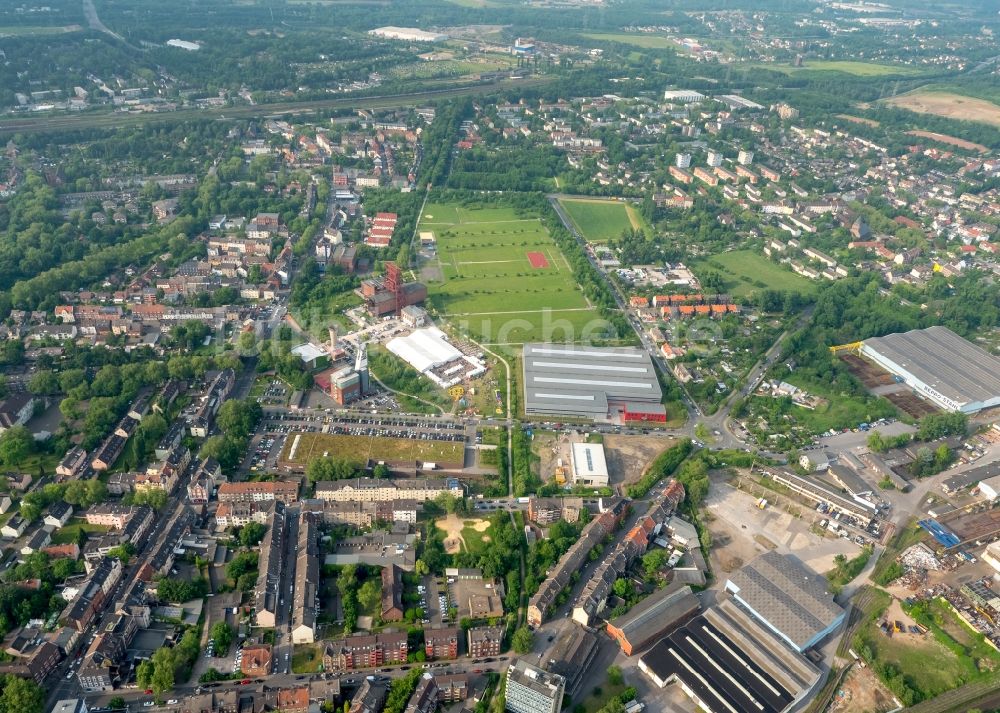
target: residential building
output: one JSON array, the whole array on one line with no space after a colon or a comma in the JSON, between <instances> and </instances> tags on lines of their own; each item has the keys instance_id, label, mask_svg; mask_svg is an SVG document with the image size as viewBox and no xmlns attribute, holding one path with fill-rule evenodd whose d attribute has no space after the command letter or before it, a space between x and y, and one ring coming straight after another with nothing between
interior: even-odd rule
<instances>
[{"instance_id":1,"label":"residential building","mask_svg":"<svg viewBox=\"0 0 1000 713\"><path fill-rule=\"evenodd\" d=\"M272 645L266 644L244 646L242 650L241 672L246 676L251 677L258 677L270 675L272 671L273 659Z\"/></svg>"},{"instance_id":2,"label":"residential building","mask_svg":"<svg viewBox=\"0 0 1000 713\"><path fill-rule=\"evenodd\" d=\"M464 497L464 491L459 481L452 479L403 479L395 480L368 478L333 481L321 481L315 484L315 497L324 500L347 501L383 501L410 500L421 502L435 499L443 494Z\"/></svg>"},{"instance_id":3,"label":"residential building","mask_svg":"<svg viewBox=\"0 0 1000 713\"><path fill-rule=\"evenodd\" d=\"M381 574L382 592L381 620L388 622L402 620L404 613L402 603L402 571L396 564L390 564L383 568Z\"/></svg>"},{"instance_id":4,"label":"residential building","mask_svg":"<svg viewBox=\"0 0 1000 713\"><path fill-rule=\"evenodd\" d=\"M298 529L298 540L296 549L295 576L292 604L292 618L291 631L293 644L309 644L315 641L319 603L319 568L318 535L313 515L304 512L300 514Z\"/></svg>"},{"instance_id":5,"label":"residential building","mask_svg":"<svg viewBox=\"0 0 1000 713\"><path fill-rule=\"evenodd\" d=\"M220 503L235 503L258 502L272 500L277 500L287 504L294 503L298 498L299 483L286 481L270 481L256 482L244 481L242 482L228 482L220 485L217 492L217 498Z\"/></svg>"},{"instance_id":6,"label":"residential building","mask_svg":"<svg viewBox=\"0 0 1000 713\"><path fill-rule=\"evenodd\" d=\"M56 468L56 474L61 479L78 479L85 471L88 465L87 456L87 452L78 446L74 446L65 455Z\"/></svg>"},{"instance_id":7,"label":"residential building","mask_svg":"<svg viewBox=\"0 0 1000 713\"><path fill-rule=\"evenodd\" d=\"M365 679L352 699L347 713L381 713L385 706L386 700L388 695L388 691L385 685Z\"/></svg>"},{"instance_id":8,"label":"residential building","mask_svg":"<svg viewBox=\"0 0 1000 713\"><path fill-rule=\"evenodd\" d=\"M437 685L433 676L429 673L424 673L417 685L406 706L403 713L435 713L438 705L439 693Z\"/></svg>"},{"instance_id":9,"label":"residential building","mask_svg":"<svg viewBox=\"0 0 1000 713\"><path fill-rule=\"evenodd\" d=\"M0 402L0 433L14 426L27 424L34 412L35 398L26 391L13 394Z\"/></svg>"},{"instance_id":10,"label":"residential building","mask_svg":"<svg viewBox=\"0 0 1000 713\"><path fill-rule=\"evenodd\" d=\"M277 624L277 612L281 599L279 588L281 584L282 560L285 548L286 518L284 503L275 502L275 509L271 517L268 529L259 547L258 576L254 591L254 606L257 627L272 628Z\"/></svg>"},{"instance_id":11,"label":"residential building","mask_svg":"<svg viewBox=\"0 0 1000 713\"><path fill-rule=\"evenodd\" d=\"M372 635L358 635L328 642L324 650L324 670L343 670L376 667L385 664L405 663L407 659L408 649L406 632L394 632L385 631Z\"/></svg>"},{"instance_id":12,"label":"residential building","mask_svg":"<svg viewBox=\"0 0 1000 713\"><path fill-rule=\"evenodd\" d=\"M453 659L458 657L459 639L460 631L459 627L446 627L439 629L424 629L425 653L427 660Z\"/></svg>"},{"instance_id":13,"label":"residential building","mask_svg":"<svg viewBox=\"0 0 1000 713\"><path fill-rule=\"evenodd\" d=\"M505 630L503 626L479 626L470 628L467 633L468 655L474 658L495 657L500 656Z\"/></svg>"}]
</instances>

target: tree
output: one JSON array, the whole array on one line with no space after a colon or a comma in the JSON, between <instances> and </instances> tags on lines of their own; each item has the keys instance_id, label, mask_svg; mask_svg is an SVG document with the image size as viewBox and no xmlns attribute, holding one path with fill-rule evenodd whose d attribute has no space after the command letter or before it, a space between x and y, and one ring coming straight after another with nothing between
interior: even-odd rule
<instances>
[{"instance_id":1,"label":"tree","mask_svg":"<svg viewBox=\"0 0 1000 713\"><path fill-rule=\"evenodd\" d=\"M120 709L124 709L126 705L125 699L120 696L116 696L109 700L108 704L111 709L116 710Z\"/></svg>"},{"instance_id":2,"label":"tree","mask_svg":"<svg viewBox=\"0 0 1000 713\"><path fill-rule=\"evenodd\" d=\"M237 341L237 347L241 354L247 355L252 354L256 345L256 336L251 330L240 334Z\"/></svg>"},{"instance_id":3,"label":"tree","mask_svg":"<svg viewBox=\"0 0 1000 713\"><path fill-rule=\"evenodd\" d=\"M345 459L328 456L315 458L308 463L306 469L306 476L310 482L315 483L321 481L347 479L356 477L361 468L360 464Z\"/></svg>"},{"instance_id":4,"label":"tree","mask_svg":"<svg viewBox=\"0 0 1000 713\"><path fill-rule=\"evenodd\" d=\"M623 599L628 599L633 593L633 589L631 581L626 578L619 578L614 581L613 588L614 594Z\"/></svg>"},{"instance_id":5,"label":"tree","mask_svg":"<svg viewBox=\"0 0 1000 713\"><path fill-rule=\"evenodd\" d=\"M150 488L145 488L134 493L132 499L132 505L146 505L157 511L161 510L166 505L168 498L166 491L160 489Z\"/></svg>"},{"instance_id":6,"label":"tree","mask_svg":"<svg viewBox=\"0 0 1000 713\"><path fill-rule=\"evenodd\" d=\"M11 466L18 464L32 452L34 441L30 431L24 425L16 425L6 430L0 437L0 464Z\"/></svg>"},{"instance_id":7,"label":"tree","mask_svg":"<svg viewBox=\"0 0 1000 713\"><path fill-rule=\"evenodd\" d=\"M0 696L0 709L6 713L42 713L45 708L45 692L33 681L8 674L3 677L3 692Z\"/></svg>"},{"instance_id":8,"label":"tree","mask_svg":"<svg viewBox=\"0 0 1000 713\"><path fill-rule=\"evenodd\" d=\"M255 552L242 552L234 557L227 565L226 571L228 576L235 580L248 573L257 569L258 563L258 554Z\"/></svg>"},{"instance_id":9,"label":"tree","mask_svg":"<svg viewBox=\"0 0 1000 713\"><path fill-rule=\"evenodd\" d=\"M425 576L430 574L430 569L423 559L417 559L415 563L414 569L415 573L419 576Z\"/></svg>"},{"instance_id":10,"label":"tree","mask_svg":"<svg viewBox=\"0 0 1000 713\"><path fill-rule=\"evenodd\" d=\"M245 442L238 438L233 437L228 435L217 435L209 437L202 446L200 453L201 458L211 457L218 461L222 470L230 470L240 463L245 447Z\"/></svg>"},{"instance_id":11,"label":"tree","mask_svg":"<svg viewBox=\"0 0 1000 713\"><path fill-rule=\"evenodd\" d=\"M30 380L28 386L29 392L36 395L50 395L58 392L60 388L59 381L55 374L50 371L38 371Z\"/></svg>"},{"instance_id":12,"label":"tree","mask_svg":"<svg viewBox=\"0 0 1000 713\"><path fill-rule=\"evenodd\" d=\"M259 544L262 540L267 530L267 526L261 523L252 521L243 526L240 532L239 539L242 546L250 548Z\"/></svg>"},{"instance_id":13,"label":"tree","mask_svg":"<svg viewBox=\"0 0 1000 713\"><path fill-rule=\"evenodd\" d=\"M513 633L511 641L512 647L516 653L521 654L529 653L533 649L534 641L534 635L532 631L526 627L522 626Z\"/></svg>"},{"instance_id":14,"label":"tree","mask_svg":"<svg viewBox=\"0 0 1000 713\"><path fill-rule=\"evenodd\" d=\"M616 686L622 685L623 681L623 676L621 668L615 665L611 665L607 671L607 676L609 685Z\"/></svg>"},{"instance_id":15,"label":"tree","mask_svg":"<svg viewBox=\"0 0 1000 713\"><path fill-rule=\"evenodd\" d=\"M224 621L218 621L213 626L210 632L210 637L214 644L215 651L223 654L228 651L233 639L233 629Z\"/></svg>"},{"instance_id":16,"label":"tree","mask_svg":"<svg viewBox=\"0 0 1000 713\"><path fill-rule=\"evenodd\" d=\"M152 660L143 660L138 666L136 670L136 680L139 688L148 689L151 687L153 675L155 671L155 667Z\"/></svg>"},{"instance_id":17,"label":"tree","mask_svg":"<svg viewBox=\"0 0 1000 713\"><path fill-rule=\"evenodd\" d=\"M130 542L126 542L125 544L112 548L108 552L108 557L121 560L123 566L127 565L131 557L135 552L135 547Z\"/></svg>"},{"instance_id":18,"label":"tree","mask_svg":"<svg viewBox=\"0 0 1000 713\"><path fill-rule=\"evenodd\" d=\"M381 586L380 582L373 579L368 579L360 588L357 595L359 603L364 611L380 611L381 595Z\"/></svg>"},{"instance_id":19,"label":"tree","mask_svg":"<svg viewBox=\"0 0 1000 713\"><path fill-rule=\"evenodd\" d=\"M154 669L150 684L155 696L159 696L173 688L175 682L176 668L177 663L175 649L163 647L154 651L152 658Z\"/></svg>"},{"instance_id":20,"label":"tree","mask_svg":"<svg viewBox=\"0 0 1000 713\"><path fill-rule=\"evenodd\" d=\"M228 436L240 439L245 439L253 432L262 415L262 409L260 403L255 399L248 398L243 400L229 400L222 404L216 416L216 422L219 428Z\"/></svg>"}]
</instances>

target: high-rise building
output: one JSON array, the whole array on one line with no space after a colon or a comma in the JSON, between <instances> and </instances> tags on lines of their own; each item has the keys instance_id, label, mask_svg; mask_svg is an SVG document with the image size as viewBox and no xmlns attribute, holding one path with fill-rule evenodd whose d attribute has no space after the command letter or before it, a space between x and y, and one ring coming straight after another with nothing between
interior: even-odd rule
<instances>
[{"instance_id":1,"label":"high-rise building","mask_svg":"<svg viewBox=\"0 0 1000 713\"><path fill-rule=\"evenodd\" d=\"M723 155L720 151L712 150L707 150L707 162L708 166L713 167L717 167L721 166L723 159Z\"/></svg>"},{"instance_id":2,"label":"high-rise building","mask_svg":"<svg viewBox=\"0 0 1000 713\"><path fill-rule=\"evenodd\" d=\"M740 150L738 156L738 162L740 165L747 166L751 165L754 159L754 152L749 150Z\"/></svg>"},{"instance_id":3,"label":"high-rise building","mask_svg":"<svg viewBox=\"0 0 1000 713\"><path fill-rule=\"evenodd\" d=\"M559 713L562 707L562 702L565 690L565 678L561 675L549 673L522 660L518 660L507 670L506 697L506 711L513 713Z\"/></svg>"},{"instance_id":4,"label":"high-rise building","mask_svg":"<svg viewBox=\"0 0 1000 713\"><path fill-rule=\"evenodd\" d=\"M676 167L681 168L689 168L691 164L692 157L690 153L677 153L675 156L675 163Z\"/></svg>"}]
</instances>

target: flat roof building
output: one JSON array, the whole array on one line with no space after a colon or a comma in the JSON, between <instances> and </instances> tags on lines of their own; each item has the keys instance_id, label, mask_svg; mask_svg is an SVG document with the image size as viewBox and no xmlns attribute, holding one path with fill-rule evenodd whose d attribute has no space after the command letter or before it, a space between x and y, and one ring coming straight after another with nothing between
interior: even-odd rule
<instances>
[{"instance_id":1,"label":"flat roof building","mask_svg":"<svg viewBox=\"0 0 1000 713\"><path fill-rule=\"evenodd\" d=\"M551 344L526 344L523 349L523 369L526 413L591 419L595 421L666 421L666 413L662 403L662 392L652 360L646 351L636 348L606 348Z\"/></svg>"},{"instance_id":2,"label":"flat roof building","mask_svg":"<svg viewBox=\"0 0 1000 713\"><path fill-rule=\"evenodd\" d=\"M571 454L572 476L574 484L598 487L606 487L609 483L609 474L603 444L576 443L572 445Z\"/></svg>"},{"instance_id":3,"label":"flat roof building","mask_svg":"<svg viewBox=\"0 0 1000 713\"><path fill-rule=\"evenodd\" d=\"M920 395L925 397L943 409L965 413L975 413L984 409L1000 406L1000 359L943 326L934 327L865 340L860 352L888 371L901 378Z\"/></svg>"},{"instance_id":4,"label":"flat roof building","mask_svg":"<svg viewBox=\"0 0 1000 713\"><path fill-rule=\"evenodd\" d=\"M759 556L732 574L726 582L725 589L756 618L788 643L791 647L800 652L810 648L835 630L845 618L845 611L835 603L828 589L826 579L810 570L793 557L770 551Z\"/></svg>"},{"instance_id":5,"label":"flat roof building","mask_svg":"<svg viewBox=\"0 0 1000 713\"><path fill-rule=\"evenodd\" d=\"M562 702L565 689L565 680L563 676L547 672L519 659L510 666L507 671L505 710L514 713L559 713L562 707Z\"/></svg>"}]
</instances>

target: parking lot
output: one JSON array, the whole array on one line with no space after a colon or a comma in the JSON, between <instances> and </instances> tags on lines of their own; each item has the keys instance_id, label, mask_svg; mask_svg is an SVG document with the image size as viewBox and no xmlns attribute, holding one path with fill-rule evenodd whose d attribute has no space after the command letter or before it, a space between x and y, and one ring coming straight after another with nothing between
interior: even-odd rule
<instances>
[{"instance_id":1,"label":"parking lot","mask_svg":"<svg viewBox=\"0 0 1000 713\"><path fill-rule=\"evenodd\" d=\"M372 436L406 439L463 442L467 440L467 428L464 424L384 417L355 417L336 415L314 414L308 415L282 412L266 413L258 432L263 435L279 437L294 432L312 432L339 435Z\"/></svg>"},{"instance_id":2,"label":"parking lot","mask_svg":"<svg viewBox=\"0 0 1000 713\"><path fill-rule=\"evenodd\" d=\"M858 545L847 538L819 534L818 523L824 515L805 506L800 506L801 518L768 504L763 510L756 507L760 497L773 498L774 494L759 487L752 493L739 490L726 483L713 481L705 505L710 518L707 523L712 535L714 544L711 556L717 571L729 572L739 568L762 552L773 549L785 554L794 554L814 571L824 572L833 568L834 557L839 553L851 558L858 553Z\"/></svg>"}]
</instances>

